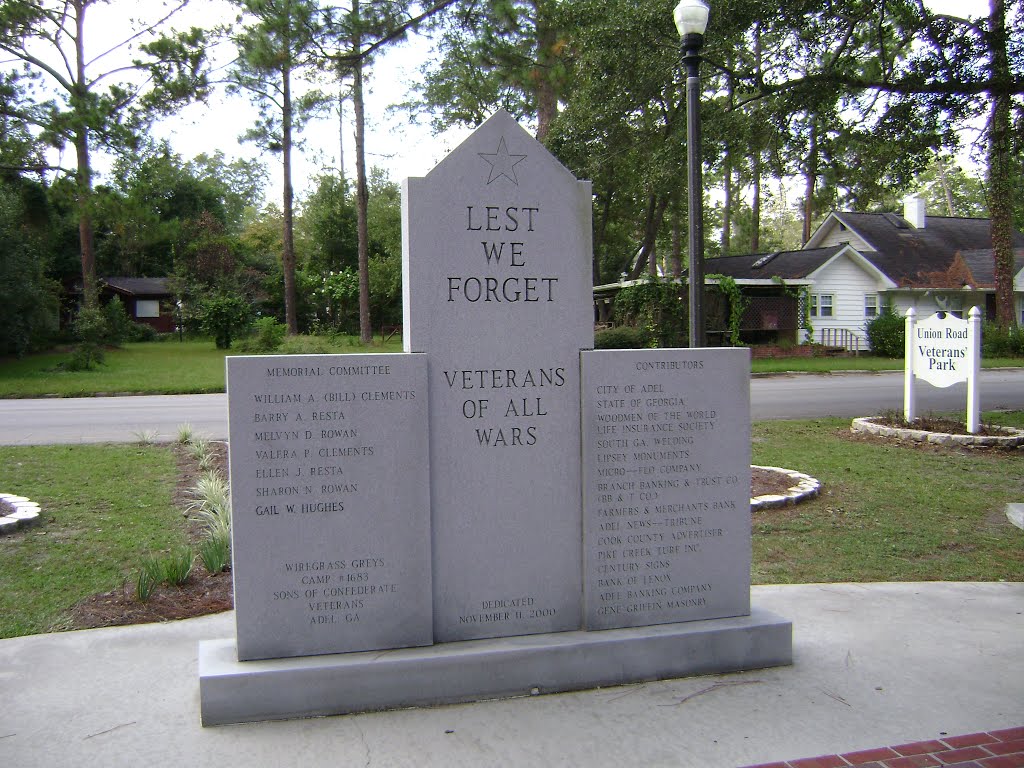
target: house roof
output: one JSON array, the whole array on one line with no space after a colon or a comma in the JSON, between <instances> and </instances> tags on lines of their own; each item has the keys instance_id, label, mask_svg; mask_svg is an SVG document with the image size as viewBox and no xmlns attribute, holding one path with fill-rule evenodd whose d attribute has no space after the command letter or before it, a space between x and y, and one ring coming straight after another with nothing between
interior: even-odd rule
<instances>
[{"instance_id":1,"label":"house roof","mask_svg":"<svg viewBox=\"0 0 1024 768\"><path fill-rule=\"evenodd\" d=\"M976 288L994 288L995 283L993 251L989 248L985 249L964 250L961 254L962 259L968 270L972 279L971 284ZM1014 253L1014 259L1013 276L1019 275L1024 270L1024 248L1015 248Z\"/></svg>"},{"instance_id":2,"label":"house roof","mask_svg":"<svg viewBox=\"0 0 1024 768\"><path fill-rule=\"evenodd\" d=\"M824 248L722 257L707 260L704 265L705 274L722 274L737 280L769 279L777 277L787 280L798 280L803 279L826 263L843 249L846 245L838 245Z\"/></svg>"},{"instance_id":3,"label":"house roof","mask_svg":"<svg viewBox=\"0 0 1024 768\"><path fill-rule=\"evenodd\" d=\"M123 295L136 296L169 296L173 294L168 284L168 278L162 277L156 278L114 277L100 278L101 284Z\"/></svg>"},{"instance_id":4,"label":"house roof","mask_svg":"<svg viewBox=\"0 0 1024 768\"><path fill-rule=\"evenodd\" d=\"M957 253L991 248L991 224L989 219L928 216L924 228L914 228L904 217L889 213L867 213L835 212L829 216L807 244L812 247L827 237L839 225L851 230L873 249L863 254L900 287L933 287L937 274L952 271ZM1024 234L1013 232L1013 244L1015 248L1024 248Z\"/></svg>"}]
</instances>

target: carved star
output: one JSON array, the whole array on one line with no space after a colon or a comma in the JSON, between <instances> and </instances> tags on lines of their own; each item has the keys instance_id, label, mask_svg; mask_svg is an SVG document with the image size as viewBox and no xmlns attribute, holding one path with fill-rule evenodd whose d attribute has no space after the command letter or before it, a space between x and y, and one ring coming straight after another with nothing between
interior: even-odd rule
<instances>
[{"instance_id":1,"label":"carved star","mask_svg":"<svg viewBox=\"0 0 1024 768\"><path fill-rule=\"evenodd\" d=\"M504 137L501 137L496 153L477 153L481 158L490 164L490 173L487 182L489 184L503 176L514 184L518 186L518 179L514 167L527 158L527 155L509 154Z\"/></svg>"}]
</instances>

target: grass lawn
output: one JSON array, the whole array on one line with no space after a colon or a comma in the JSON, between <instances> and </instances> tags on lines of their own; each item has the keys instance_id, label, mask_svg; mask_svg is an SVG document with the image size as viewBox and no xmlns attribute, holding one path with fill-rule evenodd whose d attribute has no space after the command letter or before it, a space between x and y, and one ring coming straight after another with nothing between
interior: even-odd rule
<instances>
[{"instance_id":1,"label":"grass lawn","mask_svg":"<svg viewBox=\"0 0 1024 768\"><path fill-rule=\"evenodd\" d=\"M224 358L229 354L240 354L235 350L218 350L211 340L178 342L174 341L124 344L123 348L107 351L104 364L91 371L69 372L60 370L57 366L71 356L66 352L54 352L28 356L21 360L10 358L0 359L0 397L9 398L54 395L68 397L120 393L179 394L223 392L225 388L225 371ZM329 347L332 352L343 353L401 351L401 338L382 345L378 343L369 349L343 339Z\"/></svg>"},{"instance_id":2,"label":"grass lawn","mask_svg":"<svg viewBox=\"0 0 1024 768\"><path fill-rule=\"evenodd\" d=\"M1003 510L1008 502L1024 502L1024 452L955 452L917 449L849 437L849 419L758 422L753 429L753 463L781 466L812 474L823 482L822 496L798 506L756 513L753 523L753 583L787 583L928 580L1024 581L1024 533L1008 523ZM169 446L116 446L0 447L0 490L28 496L43 506L43 524L0 540L0 638L61 629L63 616L80 598L115 589L136 576L143 558L185 543L184 519L171 503L176 470ZM984 421L1024 427L1024 412L984 415Z\"/></svg>"},{"instance_id":3,"label":"grass lawn","mask_svg":"<svg viewBox=\"0 0 1024 768\"><path fill-rule=\"evenodd\" d=\"M107 351L105 364L92 371L66 372L57 367L71 356L66 352L53 352L29 356L23 359L0 358L0 398L55 396L70 397L117 393L180 394L224 392L224 359L227 354L240 354L234 350L217 350L211 340L181 342L173 341L126 344L123 348ZM752 371L756 373L779 372L826 372L848 370L903 370L903 360L861 356L854 358L790 358L760 359L752 361ZM354 339L342 338L332 343L319 337L314 342L318 348L337 353L382 352L400 352L403 346L400 337L365 349ZM984 367L1024 367L1024 359L999 359L983 360Z\"/></svg>"},{"instance_id":4,"label":"grass lawn","mask_svg":"<svg viewBox=\"0 0 1024 768\"><path fill-rule=\"evenodd\" d=\"M862 355L855 357L828 357L808 358L798 357L753 359L751 365L753 373L790 372L812 372L823 373L835 371L863 370L870 371L903 371L905 366L902 357L898 359ZM1024 358L982 358L982 368L1024 367Z\"/></svg>"},{"instance_id":5,"label":"grass lawn","mask_svg":"<svg viewBox=\"0 0 1024 768\"><path fill-rule=\"evenodd\" d=\"M183 515L171 505L176 473L174 456L166 446L82 446L0 447L0 487L6 492L26 496L41 504L43 524L0 539L0 638L45 632L60 625L61 617L84 596L118 588L138 571L144 556L163 552L187 543Z\"/></svg>"},{"instance_id":6,"label":"grass lawn","mask_svg":"<svg viewBox=\"0 0 1024 768\"><path fill-rule=\"evenodd\" d=\"M825 419L809 421L758 422L753 429L753 463L786 467L810 474L824 483L821 497L796 506L756 513L753 525L753 583L791 583L861 581L1024 580L1024 533L1006 520L1005 504L1024 501L1024 452L937 451L849 438L849 419ZM985 415L984 420L1010 425L1021 424L1023 414Z\"/></svg>"}]
</instances>

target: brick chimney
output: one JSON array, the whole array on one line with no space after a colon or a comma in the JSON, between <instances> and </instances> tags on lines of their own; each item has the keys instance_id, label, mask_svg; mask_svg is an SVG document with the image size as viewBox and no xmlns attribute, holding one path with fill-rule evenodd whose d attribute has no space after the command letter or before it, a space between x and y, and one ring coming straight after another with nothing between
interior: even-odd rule
<instances>
[{"instance_id":1,"label":"brick chimney","mask_svg":"<svg viewBox=\"0 0 1024 768\"><path fill-rule=\"evenodd\" d=\"M910 195L904 199L904 217L911 226L916 229L921 229L925 228L926 222L926 204L925 200L915 195Z\"/></svg>"}]
</instances>

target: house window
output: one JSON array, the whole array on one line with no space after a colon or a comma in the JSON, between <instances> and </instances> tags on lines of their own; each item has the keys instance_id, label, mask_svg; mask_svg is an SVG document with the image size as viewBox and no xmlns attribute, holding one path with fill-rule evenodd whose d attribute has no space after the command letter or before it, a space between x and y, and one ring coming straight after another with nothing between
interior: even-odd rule
<instances>
[{"instance_id":1,"label":"house window","mask_svg":"<svg viewBox=\"0 0 1024 768\"><path fill-rule=\"evenodd\" d=\"M159 300L144 300L140 299L136 301L136 318L157 318L160 316L159 309Z\"/></svg>"},{"instance_id":2,"label":"house window","mask_svg":"<svg viewBox=\"0 0 1024 768\"><path fill-rule=\"evenodd\" d=\"M811 294L811 309L810 313L812 317L830 318L834 316L833 307L834 309L834 296L830 294Z\"/></svg>"},{"instance_id":3,"label":"house window","mask_svg":"<svg viewBox=\"0 0 1024 768\"><path fill-rule=\"evenodd\" d=\"M864 313L866 318L873 318L878 316L879 312L878 294L865 294L864 301Z\"/></svg>"}]
</instances>

